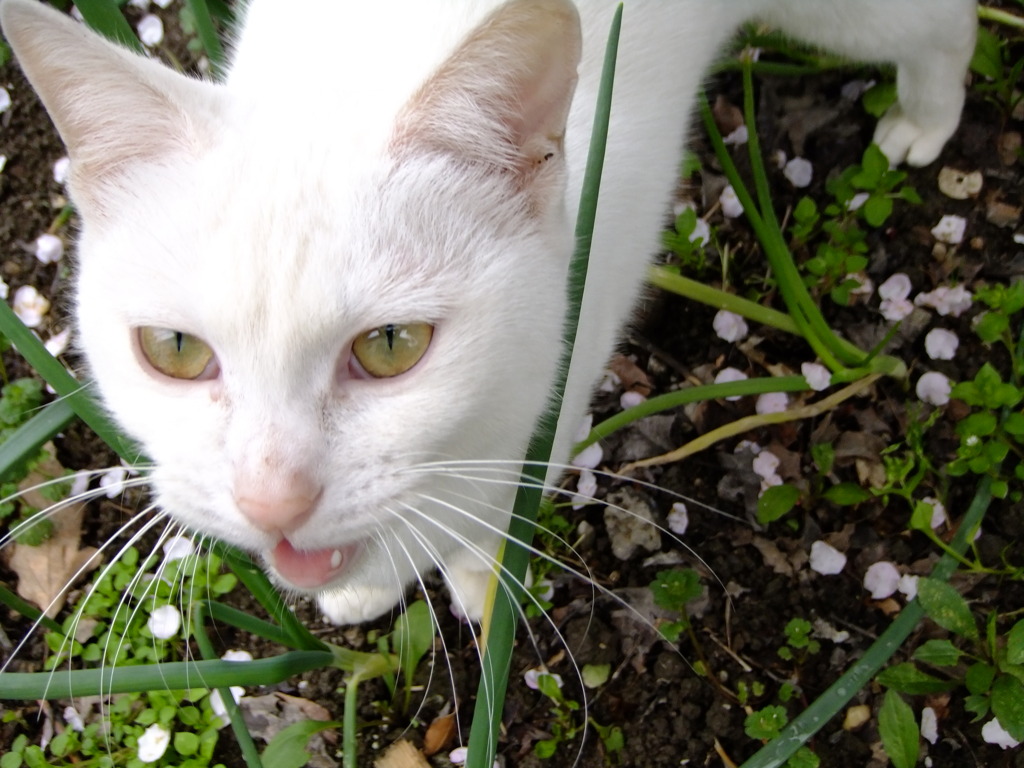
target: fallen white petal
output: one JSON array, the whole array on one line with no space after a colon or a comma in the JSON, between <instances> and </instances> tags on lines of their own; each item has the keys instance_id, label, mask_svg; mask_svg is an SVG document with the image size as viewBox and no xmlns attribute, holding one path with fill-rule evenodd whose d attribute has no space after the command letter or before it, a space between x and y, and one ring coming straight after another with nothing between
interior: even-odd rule
<instances>
[{"instance_id":1,"label":"fallen white petal","mask_svg":"<svg viewBox=\"0 0 1024 768\"><path fill-rule=\"evenodd\" d=\"M714 380L716 384L736 381L740 381L748 379L747 375L741 371L732 367L727 367L718 372ZM742 396L736 395L724 398L730 401L740 400Z\"/></svg>"},{"instance_id":2,"label":"fallen white petal","mask_svg":"<svg viewBox=\"0 0 1024 768\"><path fill-rule=\"evenodd\" d=\"M905 318L912 313L914 306L910 300L906 299L883 299L880 304L880 311L884 318L891 322L897 322Z\"/></svg>"},{"instance_id":3,"label":"fallen white petal","mask_svg":"<svg viewBox=\"0 0 1024 768\"><path fill-rule=\"evenodd\" d=\"M931 744L935 744L938 739L938 724L936 712L932 707L924 707L921 714L920 732L922 737Z\"/></svg>"},{"instance_id":4,"label":"fallen white petal","mask_svg":"<svg viewBox=\"0 0 1024 768\"><path fill-rule=\"evenodd\" d=\"M243 650L228 650L221 656L221 660L233 662L248 662L253 661L253 656L249 651Z\"/></svg>"},{"instance_id":5,"label":"fallen white petal","mask_svg":"<svg viewBox=\"0 0 1024 768\"><path fill-rule=\"evenodd\" d=\"M787 410L789 403L788 395L784 392L770 392L759 395L756 401L755 408L756 413L763 415L773 413L780 413Z\"/></svg>"},{"instance_id":6,"label":"fallen white petal","mask_svg":"<svg viewBox=\"0 0 1024 768\"><path fill-rule=\"evenodd\" d=\"M740 315L724 309L718 311L714 317L713 322L713 328L717 336L728 342L736 342L741 340L746 337L749 332L748 326L744 318Z\"/></svg>"},{"instance_id":7,"label":"fallen white petal","mask_svg":"<svg viewBox=\"0 0 1024 768\"><path fill-rule=\"evenodd\" d=\"M855 211L862 207L864 204L870 197L869 193L865 192L861 192L854 195L847 203L847 210L851 211Z\"/></svg>"},{"instance_id":8,"label":"fallen white petal","mask_svg":"<svg viewBox=\"0 0 1024 768\"><path fill-rule=\"evenodd\" d=\"M55 160L52 171L54 180L57 183L62 185L66 182L70 165L70 160L67 156L59 158L56 162Z\"/></svg>"},{"instance_id":9,"label":"fallen white petal","mask_svg":"<svg viewBox=\"0 0 1024 768\"><path fill-rule=\"evenodd\" d=\"M595 468L600 464L603 457L603 449L600 443L593 443L571 459L571 465L580 468L591 469Z\"/></svg>"},{"instance_id":10,"label":"fallen white petal","mask_svg":"<svg viewBox=\"0 0 1024 768\"><path fill-rule=\"evenodd\" d=\"M752 470L759 476L766 479L775 475L780 463L780 459L769 450L761 450L754 459L752 463Z\"/></svg>"},{"instance_id":11,"label":"fallen white petal","mask_svg":"<svg viewBox=\"0 0 1024 768\"><path fill-rule=\"evenodd\" d=\"M6 155L0 153L0 174L5 169L6 165L8 159Z\"/></svg>"},{"instance_id":12,"label":"fallen white petal","mask_svg":"<svg viewBox=\"0 0 1024 768\"><path fill-rule=\"evenodd\" d=\"M1007 733L997 719L992 719L982 727L982 732L983 740L987 743L994 744L1004 749L1016 748L1020 743Z\"/></svg>"},{"instance_id":13,"label":"fallen white petal","mask_svg":"<svg viewBox=\"0 0 1024 768\"><path fill-rule=\"evenodd\" d=\"M905 574L901 577L897 590L905 596L908 601L914 599L917 594L918 583L919 577L915 575Z\"/></svg>"},{"instance_id":14,"label":"fallen white petal","mask_svg":"<svg viewBox=\"0 0 1024 768\"><path fill-rule=\"evenodd\" d=\"M963 239L966 228L966 221L963 217L955 215L944 215L936 226L931 229L931 233L938 241L950 244L959 244Z\"/></svg>"},{"instance_id":15,"label":"fallen white petal","mask_svg":"<svg viewBox=\"0 0 1024 768\"><path fill-rule=\"evenodd\" d=\"M743 207L732 185L727 185L723 190L720 196L719 201L723 215L727 218L736 218L743 214Z\"/></svg>"},{"instance_id":16,"label":"fallen white petal","mask_svg":"<svg viewBox=\"0 0 1024 768\"><path fill-rule=\"evenodd\" d=\"M824 366L818 363L801 363L801 373L807 381L808 385L815 391L822 391L830 386L831 374L829 370Z\"/></svg>"},{"instance_id":17,"label":"fallen white petal","mask_svg":"<svg viewBox=\"0 0 1024 768\"><path fill-rule=\"evenodd\" d=\"M970 308L973 297L971 292L966 290L962 285L951 286L940 286L933 291L919 294L914 300L915 304L932 307L941 315L958 317Z\"/></svg>"},{"instance_id":18,"label":"fallen white petal","mask_svg":"<svg viewBox=\"0 0 1024 768\"><path fill-rule=\"evenodd\" d=\"M191 538L183 535L177 535L166 541L162 547L165 561L171 562L191 556L195 550L194 544Z\"/></svg>"},{"instance_id":19,"label":"fallen white petal","mask_svg":"<svg viewBox=\"0 0 1024 768\"><path fill-rule=\"evenodd\" d=\"M682 536L686 531L689 525L688 510L686 505L680 501L672 504L671 510L666 519L667 525L670 531L677 535Z\"/></svg>"},{"instance_id":20,"label":"fallen white petal","mask_svg":"<svg viewBox=\"0 0 1024 768\"><path fill-rule=\"evenodd\" d=\"M887 561L880 561L873 564L867 569L863 581L864 587L870 592L873 599L879 600L889 597L897 591L900 581L900 574L895 565Z\"/></svg>"},{"instance_id":21,"label":"fallen white petal","mask_svg":"<svg viewBox=\"0 0 1024 768\"><path fill-rule=\"evenodd\" d=\"M164 37L164 30L162 20L157 16L153 14L147 14L138 22L137 31L140 40L146 47L152 47L160 44Z\"/></svg>"},{"instance_id":22,"label":"fallen white petal","mask_svg":"<svg viewBox=\"0 0 1024 768\"><path fill-rule=\"evenodd\" d=\"M809 161L801 157L795 157L786 163L783 172L784 175L794 187L801 188L809 186L813 177L813 166Z\"/></svg>"},{"instance_id":23,"label":"fallen white petal","mask_svg":"<svg viewBox=\"0 0 1024 768\"><path fill-rule=\"evenodd\" d=\"M597 491L597 479L593 472L587 469L583 469L577 481L577 489L572 500L572 507L575 511L594 502L594 497Z\"/></svg>"},{"instance_id":24,"label":"fallen white petal","mask_svg":"<svg viewBox=\"0 0 1024 768\"><path fill-rule=\"evenodd\" d=\"M227 725L230 719L226 706L220 693L219 689L214 689L210 695L210 703L213 713L221 719L222 726ZM230 691L234 702L238 703L246 691L243 686L231 686Z\"/></svg>"},{"instance_id":25,"label":"fallen white petal","mask_svg":"<svg viewBox=\"0 0 1024 768\"><path fill-rule=\"evenodd\" d=\"M123 493L128 473L126 469L122 467L114 467L106 472L100 477L99 486L105 489L105 494L108 498L112 499Z\"/></svg>"},{"instance_id":26,"label":"fallen white petal","mask_svg":"<svg viewBox=\"0 0 1024 768\"><path fill-rule=\"evenodd\" d=\"M69 344L71 329L68 328L50 337L44 344L45 348L52 356L57 357L65 352Z\"/></svg>"},{"instance_id":27,"label":"fallen white petal","mask_svg":"<svg viewBox=\"0 0 1024 768\"><path fill-rule=\"evenodd\" d=\"M10 95L6 88L0 87L0 113L6 112L12 105L12 100Z\"/></svg>"},{"instance_id":28,"label":"fallen white petal","mask_svg":"<svg viewBox=\"0 0 1024 768\"><path fill-rule=\"evenodd\" d=\"M137 758L145 763L155 762L163 756L171 742L171 733L165 728L157 723L149 726L143 734L137 739Z\"/></svg>"},{"instance_id":29,"label":"fallen white petal","mask_svg":"<svg viewBox=\"0 0 1024 768\"><path fill-rule=\"evenodd\" d=\"M927 403L938 406L947 404L950 397L952 386L951 382L944 374L932 371L924 374L918 379L915 390L918 398Z\"/></svg>"},{"instance_id":30,"label":"fallen white petal","mask_svg":"<svg viewBox=\"0 0 1024 768\"><path fill-rule=\"evenodd\" d=\"M622 393L620 397L620 407L624 410L637 406L646 401L647 398L639 392L631 390Z\"/></svg>"},{"instance_id":31,"label":"fallen white petal","mask_svg":"<svg viewBox=\"0 0 1024 768\"><path fill-rule=\"evenodd\" d=\"M451 751L448 756L450 762L455 765L461 765L466 762L468 754L468 748L464 746L460 746Z\"/></svg>"},{"instance_id":32,"label":"fallen white petal","mask_svg":"<svg viewBox=\"0 0 1024 768\"><path fill-rule=\"evenodd\" d=\"M847 559L846 555L842 553L824 541L819 540L812 543L809 563L812 570L823 575L834 575L840 573L846 565Z\"/></svg>"},{"instance_id":33,"label":"fallen white petal","mask_svg":"<svg viewBox=\"0 0 1024 768\"><path fill-rule=\"evenodd\" d=\"M152 611L147 621L147 626L153 636L160 639L169 639L177 633L181 625L181 616L179 610L172 605L165 605L157 608Z\"/></svg>"},{"instance_id":34,"label":"fallen white petal","mask_svg":"<svg viewBox=\"0 0 1024 768\"><path fill-rule=\"evenodd\" d=\"M39 261L44 264L56 263L62 258L64 248L62 240L58 237L49 233L45 233L36 238L33 244L33 250L34 254Z\"/></svg>"},{"instance_id":35,"label":"fallen white petal","mask_svg":"<svg viewBox=\"0 0 1024 768\"><path fill-rule=\"evenodd\" d=\"M878 294L881 299L906 299L909 295L912 289L912 285L909 277L904 273L898 273L893 274L882 283L878 288Z\"/></svg>"},{"instance_id":36,"label":"fallen white petal","mask_svg":"<svg viewBox=\"0 0 1024 768\"><path fill-rule=\"evenodd\" d=\"M34 286L24 284L15 293L13 305L13 310L20 320L29 328L37 328L42 322L44 317L50 309L50 303L48 299L40 294Z\"/></svg>"},{"instance_id":37,"label":"fallen white petal","mask_svg":"<svg viewBox=\"0 0 1024 768\"><path fill-rule=\"evenodd\" d=\"M924 497L921 501L928 504L932 507L932 514L930 522L930 528L937 529L948 521L947 511L941 501L933 497Z\"/></svg>"},{"instance_id":38,"label":"fallen white petal","mask_svg":"<svg viewBox=\"0 0 1024 768\"><path fill-rule=\"evenodd\" d=\"M162 9L166 9L172 4L173 0L152 0L156 5Z\"/></svg>"},{"instance_id":39,"label":"fallen white petal","mask_svg":"<svg viewBox=\"0 0 1024 768\"><path fill-rule=\"evenodd\" d=\"M6 300L9 295L9 285L4 281L0 278L0 299Z\"/></svg>"},{"instance_id":40,"label":"fallen white petal","mask_svg":"<svg viewBox=\"0 0 1024 768\"><path fill-rule=\"evenodd\" d=\"M749 133L746 125L742 124L736 128L726 136L723 139L724 144L729 145L739 146L747 143L749 139Z\"/></svg>"},{"instance_id":41,"label":"fallen white petal","mask_svg":"<svg viewBox=\"0 0 1024 768\"><path fill-rule=\"evenodd\" d=\"M953 360L959 344L958 336L953 332L947 329L941 328L934 328L925 336L925 348L928 355L931 359L944 360Z\"/></svg>"},{"instance_id":42,"label":"fallen white petal","mask_svg":"<svg viewBox=\"0 0 1024 768\"><path fill-rule=\"evenodd\" d=\"M858 287L849 290L851 295L857 295L870 296L874 291L874 285L872 280L864 273L850 273L844 276L844 280L851 280L858 283Z\"/></svg>"},{"instance_id":43,"label":"fallen white petal","mask_svg":"<svg viewBox=\"0 0 1024 768\"><path fill-rule=\"evenodd\" d=\"M689 236L690 242L699 245L706 245L710 240L710 228L708 224L705 220L698 218L692 231Z\"/></svg>"},{"instance_id":44,"label":"fallen white petal","mask_svg":"<svg viewBox=\"0 0 1024 768\"><path fill-rule=\"evenodd\" d=\"M81 716L75 707L71 706L66 706L63 712L63 718L66 724L73 730L79 732L85 731L84 730L85 725Z\"/></svg>"},{"instance_id":45,"label":"fallen white petal","mask_svg":"<svg viewBox=\"0 0 1024 768\"><path fill-rule=\"evenodd\" d=\"M581 419L574 437L574 442L580 442L587 438L592 428L593 420L593 414L588 413Z\"/></svg>"}]
</instances>

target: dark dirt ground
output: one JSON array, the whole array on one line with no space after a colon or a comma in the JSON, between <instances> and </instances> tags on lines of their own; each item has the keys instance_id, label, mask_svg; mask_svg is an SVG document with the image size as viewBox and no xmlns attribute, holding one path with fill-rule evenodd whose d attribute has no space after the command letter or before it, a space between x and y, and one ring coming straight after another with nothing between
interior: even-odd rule
<instances>
[{"instance_id":1,"label":"dark dirt ground","mask_svg":"<svg viewBox=\"0 0 1024 768\"><path fill-rule=\"evenodd\" d=\"M909 509L900 501L841 508L817 502L790 514L796 525L777 524L766 530L751 522L756 478L734 454L736 439L673 465L639 475L664 491L636 488L626 481L603 481L597 496L624 488L649 501L660 524L678 495L691 501L685 550L665 536L656 558L643 550L623 561L612 554L600 504L572 513L572 523L589 525L566 562L591 574L601 590L568 575L557 576L550 621L533 619L530 639L521 631L509 689L501 751L505 765L545 765L532 753L533 743L551 733L550 702L521 682L524 671L543 663L565 679L565 697L588 703L588 713L598 724L621 726L625 745L620 764L639 768L740 763L760 746L742 732L746 708L721 691L761 683L766 691L748 702L755 709L775 702L781 683L790 682L798 692L786 709L794 716L845 670L889 623L900 602L871 600L860 582L868 564L889 559L915 574L927 574L937 555L925 537L905 533ZM953 279L972 285L1024 275L1024 247L1011 238L1021 223L999 228L985 216L993 200L1021 207L1024 161L1003 162L997 150L1001 138L1024 126L973 91L960 130L937 163L909 174L924 204L899 206L883 230L872 232L870 275L877 285L897 270L908 273L917 293ZM69 264L41 265L24 247L49 226L65 202L50 169L64 149L16 66L7 65L1 75L15 105L0 117L0 152L8 158L0 179L0 275L12 288L31 283L55 300L42 337L64 328ZM675 297L652 294L625 351L661 392L727 364L763 376L765 362L797 368L813 354L773 330L755 329L764 341L745 352L711 333L712 309ZM841 85L868 72L851 70L816 77L758 79L760 133L766 153L781 149L794 156L793 134L814 122L799 153L813 162L815 177L808 193L824 200L824 179L859 160L874 123L856 104L838 106ZM817 419L767 428L746 436L784 457L782 472L790 480L815 475L809 445L859 434L859 448L838 463L832 479L856 480L855 458L878 462L878 451L904 437L908 420L917 419L903 381L881 381L868 393ZM453 706L468 729L476 683L476 651L473 632L447 617L436 656L420 670L425 688L416 724L385 713L376 702L388 700L383 685L366 684L361 712L365 760L399 734L419 743L426 723ZM685 637L677 647L661 641L619 602L644 610L646 588L665 564L680 563L699 570L707 589L693 627L699 650ZM738 402L717 401L661 417L610 439L602 468L613 470L645 440L647 453L661 452L753 410L751 398ZM912 699L915 713L928 703L940 712L940 741L922 748L935 766L1024 766L1024 749L1005 751L983 742L979 729L956 696ZM913 382L922 370L939 369L956 381L971 377L987 358L1004 369L1008 363L980 345L969 329L972 312L941 324L958 332L962 344L954 361L931 362L923 351L924 333L937 319L899 335L895 352L907 362ZM810 744L825 766L882 766L876 718L847 731L839 718L825 726ZM1019 504L994 504L977 547L988 562L1024 563L1024 508ZM733 253L731 279L743 287L764 271L762 257L745 222L708 216ZM850 635L844 643L821 640L822 651L796 663L778 656L788 619L820 620ZM1011 581L964 579L955 582L973 602L1004 613L1024 606L1024 585ZM326 669L275 688L315 700L341 718L340 673ZM82 427L66 431L58 447L66 467L108 466L114 457ZM875 338L883 324L875 298L851 309L826 308L834 328L854 339ZM936 188L937 171L944 165L984 174L982 194L962 202L946 198ZM547 765L601 766L608 759L592 728L584 741L570 740ZM848 565L839 576L822 577L805 566L811 542L825 537L848 555ZM953 254L941 254L929 231L944 213L966 217L968 238ZM703 189L689 190L702 212L711 209L722 183L713 159L699 137L690 141L704 162ZM952 458L956 444L951 425L962 415L951 404L927 438L937 466ZM106 500L91 505L86 530L99 541L126 517L120 506ZM336 629L322 625L308 606L299 609L324 638L361 647L370 628ZM572 664L611 664L610 681L584 694ZM777 172L771 173L777 211L785 211L802 195ZM955 520L971 497L971 485L951 483L946 504ZM715 80L709 91L741 104L740 87L733 77ZM25 671L37 665L44 648L38 642L23 650L11 668ZM870 685L853 698L877 714L882 689ZM17 642L26 622L2 608L4 631ZM219 756L229 768L243 765L226 731ZM243 647L252 641L225 628L217 640L225 647ZM618 410L618 393L600 398L594 409L599 417ZM927 622L918 628L906 648L943 633ZM15 353L4 358L12 376L25 371ZM443 618L448 616L445 595L431 595ZM35 703L14 706L31 723ZM700 657L714 684L692 668ZM0 753L13 730L0 725ZM0 578L10 585L13 575L0 564ZM432 762L448 766L445 748ZM254 646L254 653L268 655L275 649ZM245 594L233 596L245 608Z\"/></svg>"}]
</instances>

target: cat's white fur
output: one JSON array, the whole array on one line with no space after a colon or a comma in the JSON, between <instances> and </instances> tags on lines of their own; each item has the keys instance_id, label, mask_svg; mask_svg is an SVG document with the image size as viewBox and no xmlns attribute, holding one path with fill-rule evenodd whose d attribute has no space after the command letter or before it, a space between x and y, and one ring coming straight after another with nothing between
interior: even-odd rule
<instances>
[{"instance_id":1,"label":"cat's white fur","mask_svg":"<svg viewBox=\"0 0 1024 768\"><path fill-rule=\"evenodd\" d=\"M325 551L342 560L320 603L335 622L361 621L389 610L415 577L438 563L467 614L478 616L493 555L515 491L473 460L488 460L510 477L548 396L559 343L565 273L604 47L614 6L612 0L581 0L578 14L565 0L517 0L477 27L500 4L494 0L376 0L365 2L257 0L247 14L225 85L202 84L117 49L32 0L4 0L0 13L5 33L67 142L72 160L71 193L82 215L76 307L80 343L107 407L155 463L152 479L159 502L188 527L269 557L284 535L293 554L312 551L310 589L325 575ZM674 184L686 126L705 68L738 24L751 16L852 58L897 62L899 103L880 123L876 137L891 160L931 163L957 125L975 26L974 0L642 0L625 5L610 136L586 301L554 459L565 460L574 425L638 292ZM384 323L434 322L432 347L416 368L391 380L362 380L349 370L350 347L356 335ZM137 352L134 329L148 325L188 332L206 341L217 354L216 376L202 381L173 380L151 371Z\"/></svg>"}]
</instances>

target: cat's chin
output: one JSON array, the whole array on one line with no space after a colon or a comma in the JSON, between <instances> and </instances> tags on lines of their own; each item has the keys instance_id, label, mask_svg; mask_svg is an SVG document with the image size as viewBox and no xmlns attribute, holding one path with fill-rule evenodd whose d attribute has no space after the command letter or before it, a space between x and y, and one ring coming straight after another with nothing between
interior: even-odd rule
<instances>
[{"instance_id":1,"label":"cat's chin","mask_svg":"<svg viewBox=\"0 0 1024 768\"><path fill-rule=\"evenodd\" d=\"M314 550L298 550L286 538L282 538L274 548L266 553L265 558L281 581L294 589L303 590L321 590L330 585L352 567L363 548L360 543L349 544L344 546Z\"/></svg>"}]
</instances>

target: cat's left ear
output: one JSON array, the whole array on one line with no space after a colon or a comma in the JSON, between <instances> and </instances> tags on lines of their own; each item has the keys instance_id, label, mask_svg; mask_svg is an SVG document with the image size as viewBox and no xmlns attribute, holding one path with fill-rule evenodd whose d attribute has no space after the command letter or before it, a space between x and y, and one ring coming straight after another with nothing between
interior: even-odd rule
<instances>
[{"instance_id":1,"label":"cat's left ear","mask_svg":"<svg viewBox=\"0 0 1024 768\"><path fill-rule=\"evenodd\" d=\"M409 101L399 118L392 146L399 152L442 152L466 161L512 174L521 188L533 197L555 191L549 166L562 167L565 128L576 83L582 45L579 16L574 4L566 0L513 0L501 6L475 29Z\"/></svg>"},{"instance_id":2,"label":"cat's left ear","mask_svg":"<svg viewBox=\"0 0 1024 768\"><path fill-rule=\"evenodd\" d=\"M186 78L157 63L112 44L70 18L35 0L4 0L0 5L0 24L31 84L36 89L68 148L71 161L69 188L74 202L86 217L102 221L110 215L107 193L125 181L125 176L145 163L171 163L203 142L204 126L209 125L217 105L216 86Z\"/></svg>"}]
</instances>

